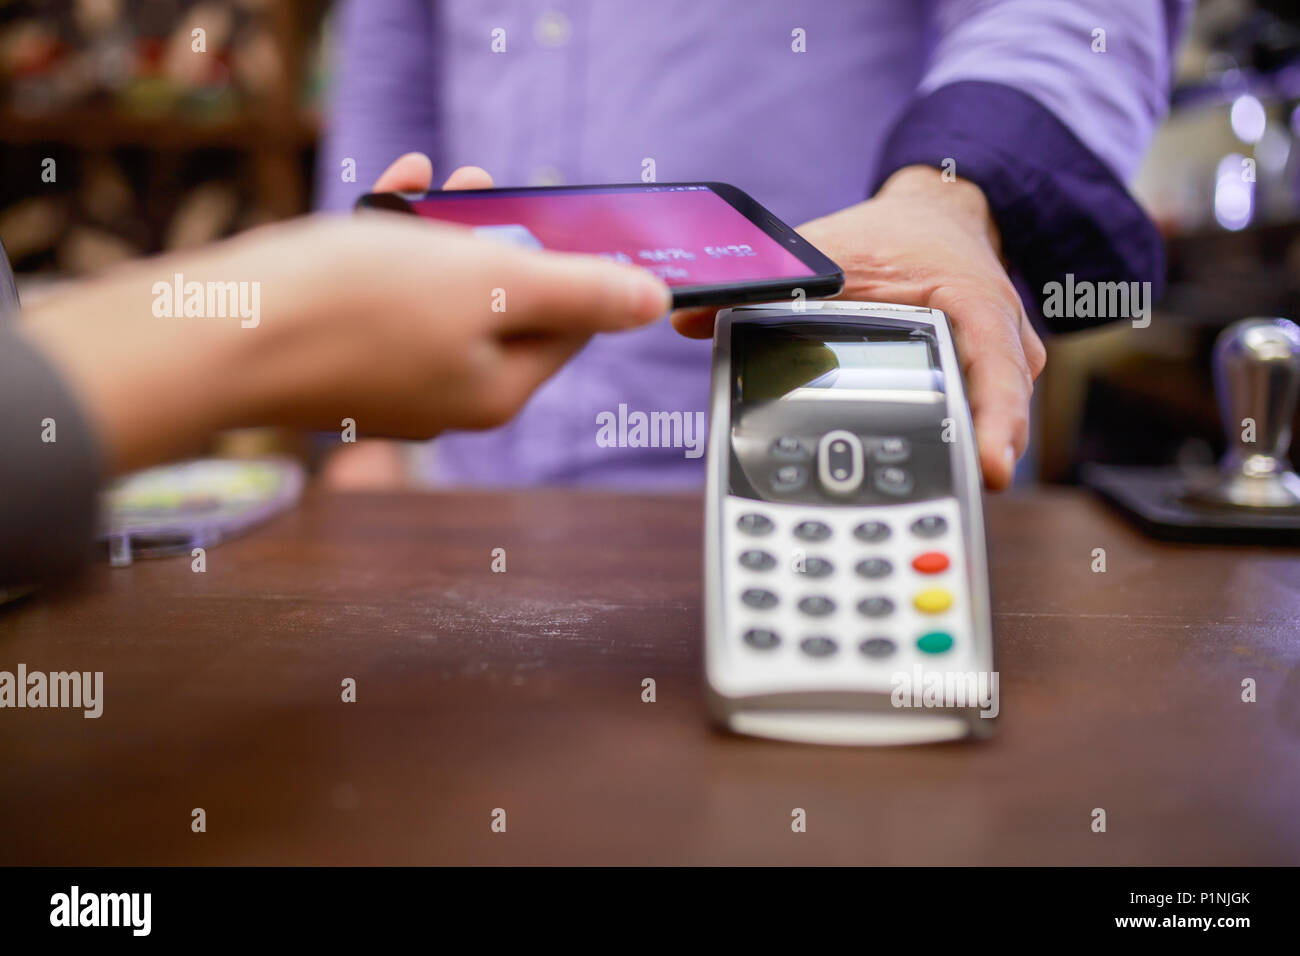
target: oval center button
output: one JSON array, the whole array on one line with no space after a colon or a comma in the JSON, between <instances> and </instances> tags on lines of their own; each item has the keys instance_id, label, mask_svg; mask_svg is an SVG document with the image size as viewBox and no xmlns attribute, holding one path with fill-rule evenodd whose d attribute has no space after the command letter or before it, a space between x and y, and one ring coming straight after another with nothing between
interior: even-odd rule
<instances>
[{"instance_id":1,"label":"oval center button","mask_svg":"<svg viewBox=\"0 0 1300 956\"><path fill-rule=\"evenodd\" d=\"M950 565L949 557L943 552L934 551L921 554L913 559L912 566L918 572L925 574L935 574L940 573L948 569Z\"/></svg>"},{"instance_id":2,"label":"oval center button","mask_svg":"<svg viewBox=\"0 0 1300 956\"><path fill-rule=\"evenodd\" d=\"M913 602L916 609L924 614L936 614L944 612L952 606L954 596L948 591L941 588L931 588L919 592L914 598Z\"/></svg>"}]
</instances>

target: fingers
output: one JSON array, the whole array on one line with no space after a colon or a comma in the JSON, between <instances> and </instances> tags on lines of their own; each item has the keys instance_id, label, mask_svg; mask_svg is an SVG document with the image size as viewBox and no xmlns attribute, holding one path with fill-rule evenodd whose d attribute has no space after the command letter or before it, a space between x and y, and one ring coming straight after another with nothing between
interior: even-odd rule
<instances>
[{"instance_id":1,"label":"fingers","mask_svg":"<svg viewBox=\"0 0 1300 956\"><path fill-rule=\"evenodd\" d=\"M421 153L412 152L403 155L393 162L376 181L373 188L374 192L425 192L431 188L433 173L432 163L428 157Z\"/></svg>"},{"instance_id":2,"label":"fingers","mask_svg":"<svg viewBox=\"0 0 1300 956\"><path fill-rule=\"evenodd\" d=\"M442 190L490 189L494 187L493 179L488 172L477 166L463 166L456 169L447 179L442 186Z\"/></svg>"},{"instance_id":3,"label":"fingers","mask_svg":"<svg viewBox=\"0 0 1300 956\"><path fill-rule=\"evenodd\" d=\"M433 168L430 159L422 153L412 152L403 155L393 162L378 179L373 188L375 192L424 192L431 189L433 178ZM441 187L445 190L490 189L494 186L491 175L478 166L462 166L453 171Z\"/></svg>"},{"instance_id":4,"label":"fingers","mask_svg":"<svg viewBox=\"0 0 1300 956\"><path fill-rule=\"evenodd\" d=\"M506 365L509 384L507 391L516 411L524 405L530 395L584 347L590 336L566 336L532 337L506 344Z\"/></svg>"},{"instance_id":5,"label":"fingers","mask_svg":"<svg viewBox=\"0 0 1300 956\"><path fill-rule=\"evenodd\" d=\"M1022 309L1020 336L1022 347L1032 379L1036 381L1045 367L1047 355L1045 346Z\"/></svg>"},{"instance_id":6,"label":"fingers","mask_svg":"<svg viewBox=\"0 0 1300 956\"><path fill-rule=\"evenodd\" d=\"M356 444L345 444L325 460L318 479L324 486L336 491L390 491L403 488L408 484L401 446L392 442L376 440L364 440Z\"/></svg>"},{"instance_id":7,"label":"fingers","mask_svg":"<svg viewBox=\"0 0 1300 956\"><path fill-rule=\"evenodd\" d=\"M679 310L672 313L670 319L674 328L685 337L701 339L712 337L718 309L710 307L702 307Z\"/></svg>"},{"instance_id":8,"label":"fingers","mask_svg":"<svg viewBox=\"0 0 1300 956\"><path fill-rule=\"evenodd\" d=\"M458 426L473 429L484 429L500 427L516 417L534 392L588 342L590 337L585 335L549 336L521 335L491 345L491 358L486 376L471 391L466 411L458 417Z\"/></svg>"},{"instance_id":9,"label":"fingers","mask_svg":"<svg viewBox=\"0 0 1300 956\"><path fill-rule=\"evenodd\" d=\"M520 253L504 271L500 286L500 330L505 335L526 334L586 335L595 332L620 330L647 324L668 312L672 298L666 285L653 274L637 267L620 265L590 256L530 252Z\"/></svg>"},{"instance_id":10,"label":"fingers","mask_svg":"<svg viewBox=\"0 0 1300 956\"><path fill-rule=\"evenodd\" d=\"M983 321L998 324L1001 328L983 329L967 335L958 334L958 346L966 361L965 378L983 475L990 490L1002 490L1011 483L1015 464L1028 442L1029 406L1032 389L1031 379L1016 331L994 317ZM970 329L970 318L964 324Z\"/></svg>"},{"instance_id":11,"label":"fingers","mask_svg":"<svg viewBox=\"0 0 1300 956\"><path fill-rule=\"evenodd\" d=\"M1016 462L1027 445L1029 388L1014 381L1024 370L1000 357L987 357L970 365L967 375L970 402L974 421L981 468L987 487L994 491L1003 490L1011 484Z\"/></svg>"}]
</instances>

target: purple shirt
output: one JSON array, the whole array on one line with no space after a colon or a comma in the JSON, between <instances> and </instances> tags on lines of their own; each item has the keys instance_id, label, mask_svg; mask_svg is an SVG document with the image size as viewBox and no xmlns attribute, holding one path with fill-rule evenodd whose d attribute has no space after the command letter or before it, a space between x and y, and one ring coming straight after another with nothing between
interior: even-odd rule
<instances>
[{"instance_id":1,"label":"purple shirt","mask_svg":"<svg viewBox=\"0 0 1300 956\"><path fill-rule=\"evenodd\" d=\"M483 166L500 186L641 181L644 160L654 160L657 181L722 180L738 186L793 225L861 201L891 170L916 162L938 165L948 156L989 195L1012 261L1032 288L1064 270L1110 278L1157 278L1162 266L1154 232L1121 185L1133 175L1167 100L1173 43L1190 0L807 0L798 4L761 0L557 0L550 2L353 0L342 7L332 121L321 157L322 206L346 209L396 156L415 149L429 153L440 176L462 163ZM513 423L489 432L448 434L434 443L432 473L441 483L493 485L560 483L646 488L694 487L703 480L703 459L682 448L603 447L597 438L604 414L706 411L711 344L679 337L665 320L635 332L598 336L535 396ZM356 182L341 181L345 159L356 161Z\"/></svg>"}]
</instances>

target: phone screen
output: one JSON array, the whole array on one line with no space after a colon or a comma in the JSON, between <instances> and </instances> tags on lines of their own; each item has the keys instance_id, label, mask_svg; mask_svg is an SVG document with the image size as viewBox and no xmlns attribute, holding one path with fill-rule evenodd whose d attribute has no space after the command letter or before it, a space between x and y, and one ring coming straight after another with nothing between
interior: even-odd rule
<instances>
[{"instance_id":1,"label":"phone screen","mask_svg":"<svg viewBox=\"0 0 1300 956\"><path fill-rule=\"evenodd\" d=\"M450 191L412 200L409 207L420 216L472 226L479 236L526 247L591 254L648 268L670 286L737 285L755 281L796 280L816 275L814 270L706 184L600 188L505 189L462 193Z\"/></svg>"}]
</instances>

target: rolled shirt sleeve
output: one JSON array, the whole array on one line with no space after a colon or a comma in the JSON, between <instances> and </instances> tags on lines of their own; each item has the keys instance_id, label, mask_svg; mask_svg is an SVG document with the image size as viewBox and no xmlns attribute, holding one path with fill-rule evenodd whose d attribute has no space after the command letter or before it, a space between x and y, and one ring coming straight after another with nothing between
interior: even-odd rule
<instances>
[{"instance_id":1,"label":"rolled shirt sleeve","mask_svg":"<svg viewBox=\"0 0 1300 956\"><path fill-rule=\"evenodd\" d=\"M103 473L99 445L85 414L55 369L17 330L0 316L0 565L0 588L47 582L73 574L88 560L96 526L96 494Z\"/></svg>"},{"instance_id":2,"label":"rolled shirt sleeve","mask_svg":"<svg viewBox=\"0 0 1300 956\"><path fill-rule=\"evenodd\" d=\"M1124 185L1135 173L1168 101L1174 48L1190 6L1187 0L1079 0L1047 3L1040 0L942 0L934 6L938 40L914 100L905 109L882 146L875 188L900 167L918 164L946 168L982 187L1002 235L1004 253L1036 297L1046 285L1072 274L1078 281L1150 281L1157 296L1164 280L1164 251L1159 233ZM1091 323L1056 320L1051 326L1063 330Z\"/></svg>"}]
</instances>

